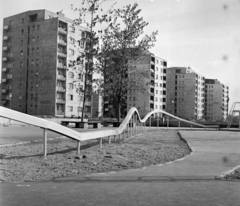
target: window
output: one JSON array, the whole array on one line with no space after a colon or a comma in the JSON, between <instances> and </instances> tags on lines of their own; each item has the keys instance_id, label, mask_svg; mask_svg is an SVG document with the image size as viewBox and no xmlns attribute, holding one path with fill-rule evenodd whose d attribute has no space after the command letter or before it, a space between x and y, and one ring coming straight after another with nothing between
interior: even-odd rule
<instances>
[{"instance_id":1,"label":"window","mask_svg":"<svg viewBox=\"0 0 240 206\"><path fill-rule=\"evenodd\" d=\"M69 100L73 101L71 100L73 100L73 95L69 95Z\"/></svg>"},{"instance_id":2,"label":"window","mask_svg":"<svg viewBox=\"0 0 240 206\"><path fill-rule=\"evenodd\" d=\"M71 83L69 83L69 88L72 89L73 89L73 84Z\"/></svg>"},{"instance_id":3,"label":"window","mask_svg":"<svg viewBox=\"0 0 240 206\"><path fill-rule=\"evenodd\" d=\"M23 45L23 40L21 40L21 45Z\"/></svg>"},{"instance_id":4,"label":"window","mask_svg":"<svg viewBox=\"0 0 240 206\"><path fill-rule=\"evenodd\" d=\"M69 49L70 52L71 53L69 54L73 56L74 54L74 50L73 49Z\"/></svg>"},{"instance_id":5,"label":"window","mask_svg":"<svg viewBox=\"0 0 240 206\"><path fill-rule=\"evenodd\" d=\"M68 111L71 112L73 111L73 106L68 106Z\"/></svg>"},{"instance_id":6,"label":"window","mask_svg":"<svg viewBox=\"0 0 240 206\"><path fill-rule=\"evenodd\" d=\"M75 33L75 28L71 26L69 30L71 30L69 31Z\"/></svg>"},{"instance_id":7,"label":"window","mask_svg":"<svg viewBox=\"0 0 240 206\"><path fill-rule=\"evenodd\" d=\"M37 36L37 41L39 41L39 36Z\"/></svg>"},{"instance_id":8,"label":"window","mask_svg":"<svg viewBox=\"0 0 240 206\"><path fill-rule=\"evenodd\" d=\"M24 18L22 18L22 23L24 23Z\"/></svg>"},{"instance_id":9,"label":"window","mask_svg":"<svg viewBox=\"0 0 240 206\"><path fill-rule=\"evenodd\" d=\"M34 27L33 25L32 30L35 31L35 26Z\"/></svg>"},{"instance_id":10,"label":"window","mask_svg":"<svg viewBox=\"0 0 240 206\"><path fill-rule=\"evenodd\" d=\"M32 37L32 42L35 42L35 37Z\"/></svg>"},{"instance_id":11,"label":"window","mask_svg":"<svg viewBox=\"0 0 240 206\"><path fill-rule=\"evenodd\" d=\"M23 67L23 62L20 62L20 67Z\"/></svg>"},{"instance_id":12,"label":"window","mask_svg":"<svg viewBox=\"0 0 240 206\"><path fill-rule=\"evenodd\" d=\"M24 29L21 29L21 33L23 34L24 33Z\"/></svg>"},{"instance_id":13,"label":"window","mask_svg":"<svg viewBox=\"0 0 240 206\"><path fill-rule=\"evenodd\" d=\"M22 49L20 53L21 55L22 56L23 56L23 52Z\"/></svg>"},{"instance_id":14,"label":"window","mask_svg":"<svg viewBox=\"0 0 240 206\"><path fill-rule=\"evenodd\" d=\"M40 30L40 25L37 25L37 30Z\"/></svg>"}]
</instances>

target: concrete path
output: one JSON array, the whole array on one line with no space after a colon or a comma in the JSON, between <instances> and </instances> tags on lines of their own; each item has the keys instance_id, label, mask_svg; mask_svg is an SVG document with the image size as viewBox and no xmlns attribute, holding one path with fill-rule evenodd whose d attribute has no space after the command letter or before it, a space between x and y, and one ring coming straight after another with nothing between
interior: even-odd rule
<instances>
[{"instance_id":1,"label":"concrete path","mask_svg":"<svg viewBox=\"0 0 240 206\"><path fill-rule=\"evenodd\" d=\"M148 167L143 169L126 171L116 173L92 175L83 177L74 177L60 178L49 181L14 183L4 183L0 184L1 194L0 201L0 205L64 205L139 205L183 205L198 206L203 205L240 206L240 182L215 180L214 177L230 170L240 164L240 133L235 132L213 131L181 131L182 138L186 139L193 151L190 155L180 160L166 164Z\"/></svg>"}]
</instances>

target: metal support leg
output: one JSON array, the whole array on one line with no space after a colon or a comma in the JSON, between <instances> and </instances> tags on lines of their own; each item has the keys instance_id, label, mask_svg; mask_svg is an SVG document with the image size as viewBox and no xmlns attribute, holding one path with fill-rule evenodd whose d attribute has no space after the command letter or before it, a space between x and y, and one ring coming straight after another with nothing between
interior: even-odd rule
<instances>
[{"instance_id":1,"label":"metal support leg","mask_svg":"<svg viewBox=\"0 0 240 206\"><path fill-rule=\"evenodd\" d=\"M80 148L81 144L79 140L77 143L77 154L80 155Z\"/></svg>"},{"instance_id":2,"label":"metal support leg","mask_svg":"<svg viewBox=\"0 0 240 206\"><path fill-rule=\"evenodd\" d=\"M99 147L102 148L102 138L99 138Z\"/></svg>"},{"instance_id":3,"label":"metal support leg","mask_svg":"<svg viewBox=\"0 0 240 206\"><path fill-rule=\"evenodd\" d=\"M151 128L151 115L150 117L150 121L149 126L149 131Z\"/></svg>"},{"instance_id":4,"label":"metal support leg","mask_svg":"<svg viewBox=\"0 0 240 206\"><path fill-rule=\"evenodd\" d=\"M43 142L43 154L44 158L47 157L47 129L44 129L43 132L43 139L44 137Z\"/></svg>"}]
</instances>

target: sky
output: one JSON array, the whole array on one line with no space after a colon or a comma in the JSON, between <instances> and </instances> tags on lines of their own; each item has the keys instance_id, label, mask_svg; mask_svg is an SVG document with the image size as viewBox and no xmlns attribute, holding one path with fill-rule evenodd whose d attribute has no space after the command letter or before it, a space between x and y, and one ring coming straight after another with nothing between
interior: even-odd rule
<instances>
[{"instance_id":1,"label":"sky","mask_svg":"<svg viewBox=\"0 0 240 206\"><path fill-rule=\"evenodd\" d=\"M142 10L140 14L149 25L145 29L145 33L149 34L158 29L157 41L155 45L150 51L157 56L166 60L169 67L176 66L188 66L206 78L218 79L223 84L229 86L230 96L229 108L233 102L240 101L240 0L137 0L107 0L101 4L104 10L108 10L113 3L116 2L115 8L120 8L128 4L134 4L136 1ZM82 0L12 0L0 0L0 29L2 30L3 24L2 19L6 17L30 10L46 9L55 12L62 10L66 17L73 19L78 15L71 10L71 4L80 9ZM0 32L0 39L2 39L2 32ZM2 40L0 46L2 48Z\"/></svg>"}]
</instances>

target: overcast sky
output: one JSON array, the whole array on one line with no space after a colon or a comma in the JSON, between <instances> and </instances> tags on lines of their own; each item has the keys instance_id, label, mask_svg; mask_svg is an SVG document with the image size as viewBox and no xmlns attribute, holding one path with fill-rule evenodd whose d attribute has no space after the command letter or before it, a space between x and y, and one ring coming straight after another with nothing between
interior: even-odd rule
<instances>
[{"instance_id":1,"label":"overcast sky","mask_svg":"<svg viewBox=\"0 0 240 206\"><path fill-rule=\"evenodd\" d=\"M159 30L155 47L151 51L157 56L168 61L168 66L189 66L198 73L202 74L207 78L213 78L219 80L230 88L230 107L234 101L240 101L240 0L138 0L139 6L142 10L141 14L145 21L149 22L149 26L146 28L145 32L150 34L152 31ZM2 30L3 24L2 19L9 16L30 10L45 9L55 12L62 10L66 17L70 18L74 18L74 14L71 10L71 3L76 7L80 7L82 0L0 0L0 29ZM133 4L136 0L116 0L117 3L115 7L121 7L127 4ZM108 0L102 4L103 9L108 9L110 5L115 2ZM2 32L0 32L0 37L2 40ZM2 41L0 45L2 48Z\"/></svg>"}]
</instances>

